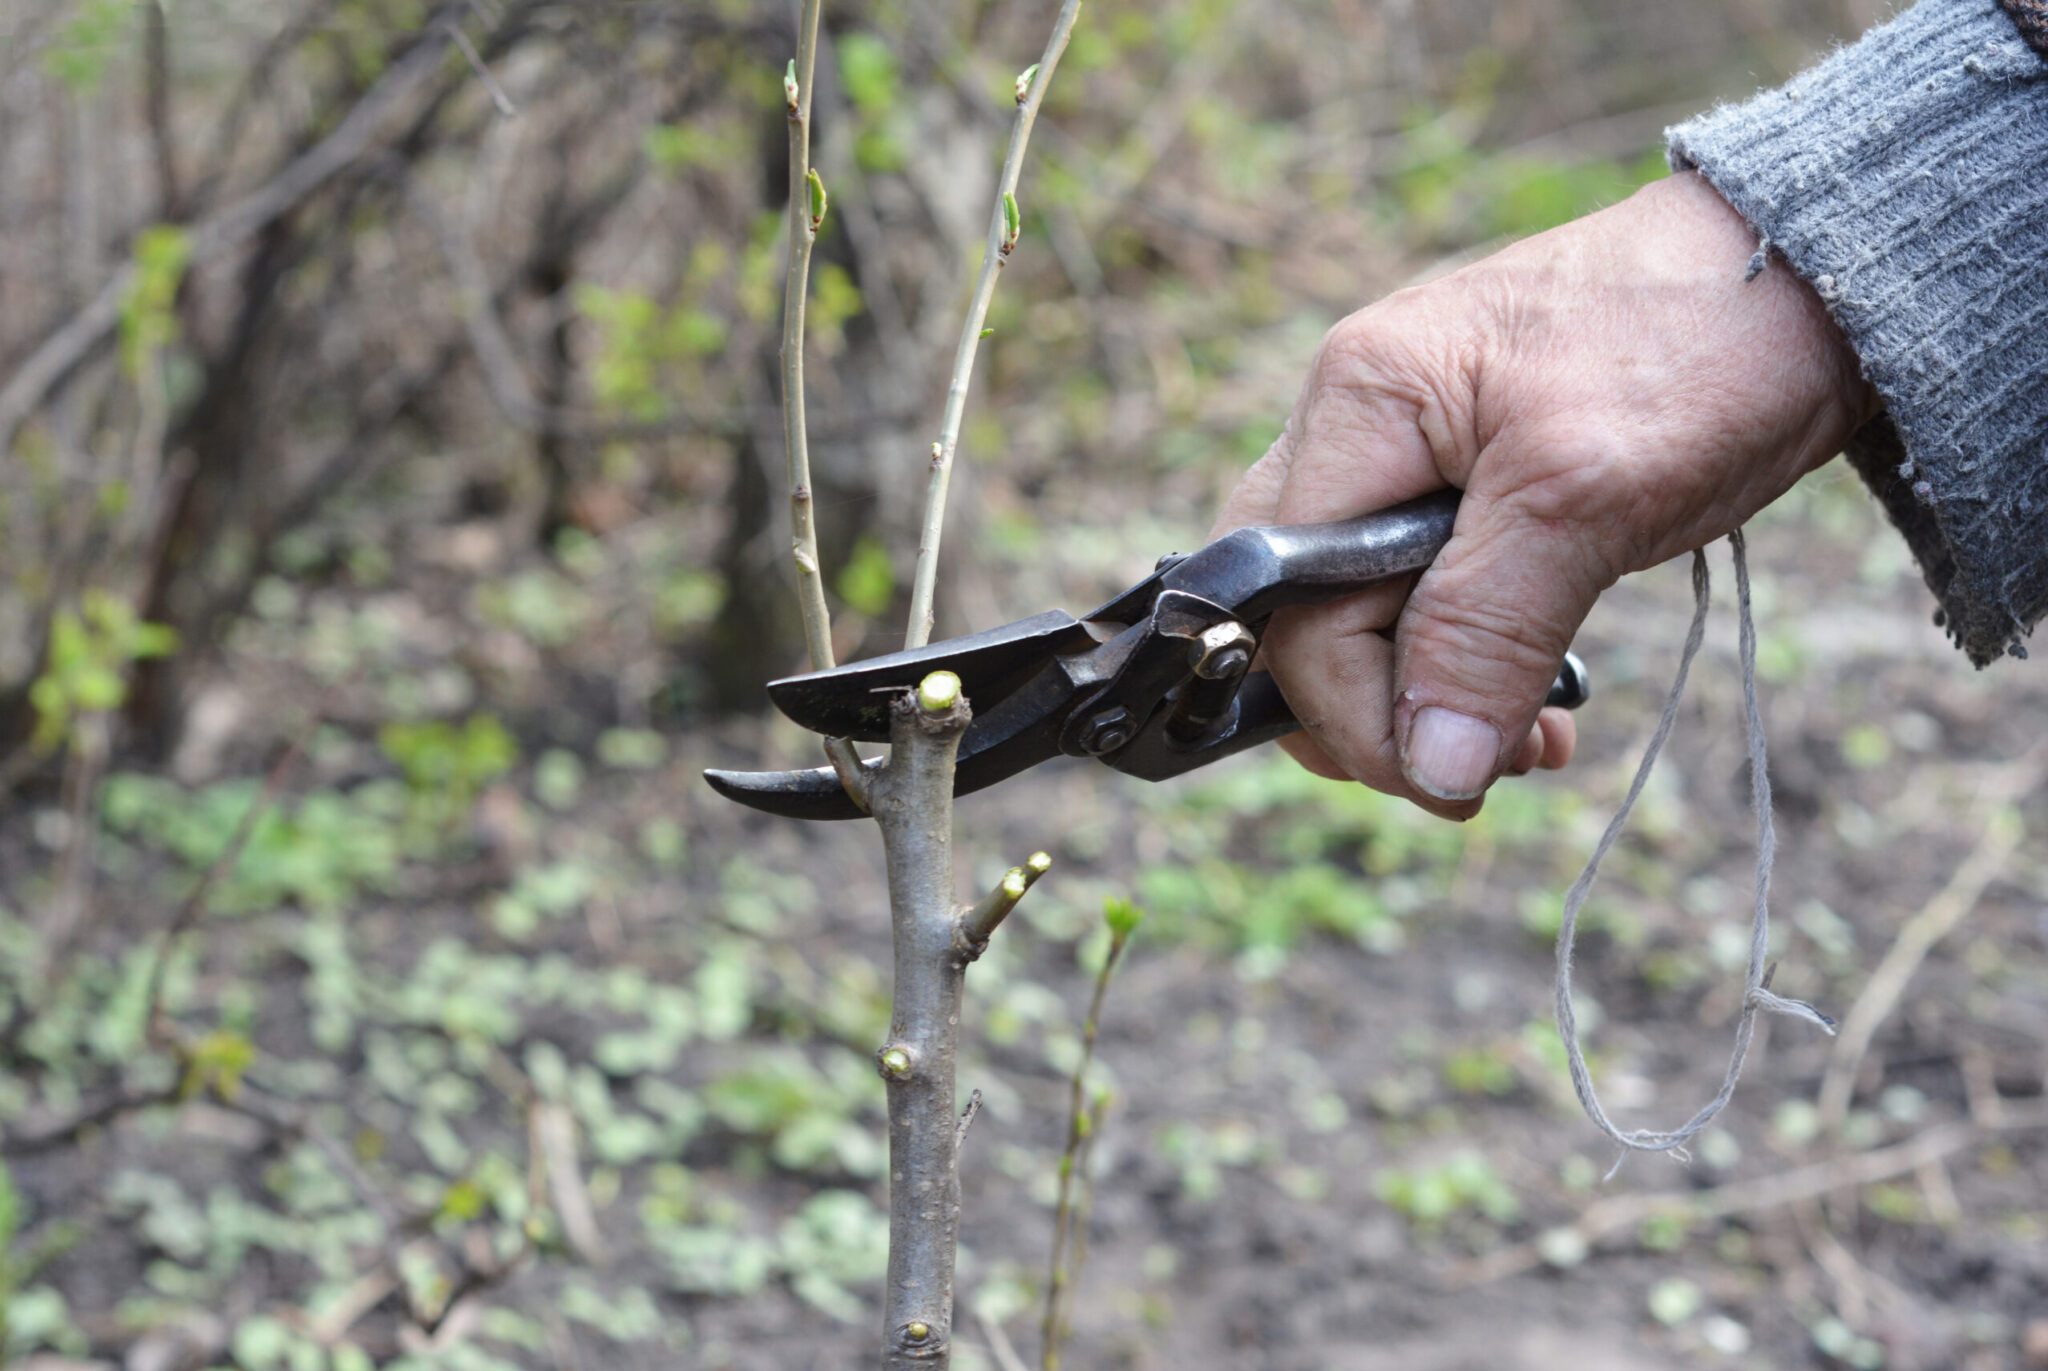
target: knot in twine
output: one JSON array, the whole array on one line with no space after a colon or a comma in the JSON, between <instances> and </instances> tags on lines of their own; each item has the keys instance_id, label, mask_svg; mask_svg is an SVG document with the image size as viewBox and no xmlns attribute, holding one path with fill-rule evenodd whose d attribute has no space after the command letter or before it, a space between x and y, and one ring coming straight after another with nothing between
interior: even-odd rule
<instances>
[{"instance_id":1,"label":"knot in twine","mask_svg":"<svg viewBox=\"0 0 2048 1371\"><path fill-rule=\"evenodd\" d=\"M1803 1019L1833 1036L1835 1022L1808 1003L1773 993L1768 987L1772 969L1766 965L1769 933L1768 895L1775 850L1765 738L1757 700L1755 676L1756 640L1743 535L1739 528L1729 534L1738 592L1740 673L1743 686L1753 808L1757 825L1756 869L1751 938L1743 1008L1736 1027L1733 1048L1718 1093L1683 1125L1673 1130L1621 1129L1610 1120L1597 1097L1579 1040L1572 991L1572 955L1579 915L1595 882L1601 862L1619 836L1672 729L1692 662L1702 644L1710 598L1708 569L1704 549L1694 550L1692 568L1695 609L1677 670L1657 726L1622 803L1605 830L1583 870L1566 895L1556 949L1556 1016L1576 1094L1589 1119L1624 1150L1606 1175L1611 1178L1633 1151L1684 1153L1684 1145L1703 1130L1730 1101L1752 1042L1757 1013L1767 1011Z\"/></svg>"}]
</instances>

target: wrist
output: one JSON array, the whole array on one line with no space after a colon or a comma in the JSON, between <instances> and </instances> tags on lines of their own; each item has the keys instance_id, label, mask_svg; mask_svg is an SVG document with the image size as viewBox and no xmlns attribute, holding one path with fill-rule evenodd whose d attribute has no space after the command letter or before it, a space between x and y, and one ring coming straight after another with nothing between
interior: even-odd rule
<instances>
[{"instance_id":1,"label":"wrist","mask_svg":"<svg viewBox=\"0 0 2048 1371\"><path fill-rule=\"evenodd\" d=\"M1760 297L1774 296L1793 305L1779 317L1787 324L1781 342L1788 363L1810 369L1819 382L1817 398L1835 412L1822 427L1841 430L1844 438L1883 411L1882 398L1863 373L1861 361L1830 312L1818 285L1800 276L1698 170L1686 170L1640 188L1634 196L1648 200L1656 212L1688 227L1703 260L1741 272L1745 281ZM1839 441L1812 455L1816 467L1834 456Z\"/></svg>"}]
</instances>

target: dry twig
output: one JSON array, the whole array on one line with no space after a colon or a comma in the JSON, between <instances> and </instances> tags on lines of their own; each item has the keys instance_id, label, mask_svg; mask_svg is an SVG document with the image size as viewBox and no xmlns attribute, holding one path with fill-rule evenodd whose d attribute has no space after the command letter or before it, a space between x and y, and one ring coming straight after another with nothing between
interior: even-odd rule
<instances>
[{"instance_id":1,"label":"dry twig","mask_svg":"<svg viewBox=\"0 0 2048 1371\"><path fill-rule=\"evenodd\" d=\"M1838 1130L1847 1114L1858 1072L1876 1032L1897 1005L1911 978L1930 952L1972 913L1987 887L2002 873L2024 836L2024 826L2011 807L2040 784L2048 769L2042 749L2037 749L1998 775L1982 796L1986 811L1978 840L1944 886L1924 908L1905 922L1843 1021L1817 1097L1821 1128L1827 1134Z\"/></svg>"},{"instance_id":2,"label":"dry twig","mask_svg":"<svg viewBox=\"0 0 2048 1371\"><path fill-rule=\"evenodd\" d=\"M2048 1128L2048 1109L2023 1112L2005 1111L1998 1125L1960 1120L1932 1127L1899 1143L1868 1151L1820 1161L1756 1180L1733 1182L1701 1191L1651 1193L1613 1197L1592 1203L1574 1222L1560 1229L1589 1246L1662 1214L1678 1214L1695 1223L1775 1209L1819 1198L1835 1191L1875 1183L1914 1171L2005 1132ZM1445 1276L1446 1284L1462 1287L1494 1282L1543 1265L1551 1234L1535 1241L1504 1248L1454 1268Z\"/></svg>"}]
</instances>

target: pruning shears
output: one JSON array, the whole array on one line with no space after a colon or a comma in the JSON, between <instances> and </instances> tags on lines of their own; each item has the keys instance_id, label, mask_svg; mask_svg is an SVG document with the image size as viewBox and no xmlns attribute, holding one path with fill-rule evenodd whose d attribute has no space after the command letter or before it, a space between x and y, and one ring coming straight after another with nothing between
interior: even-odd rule
<instances>
[{"instance_id":1,"label":"pruning shears","mask_svg":"<svg viewBox=\"0 0 2048 1371\"><path fill-rule=\"evenodd\" d=\"M1334 523L1240 528L1192 554L1166 556L1150 575L1081 619L1055 609L987 631L769 683L769 696L787 717L822 735L874 742L888 740L890 702L937 670L953 671L976 711L958 751L955 794L978 791L1058 756L1091 757L1127 774L1158 782L1286 735L1301 727L1267 672L1250 670L1266 623L1276 609L1321 603L1429 566L1451 536L1460 493L1446 490L1384 511ZM801 819L848 819L862 816L831 767L775 772L708 770L705 778L721 795L772 814ZM1585 667L1568 652L1545 702L1574 709L1590 695Z\"/></svg>"}]
</instances>

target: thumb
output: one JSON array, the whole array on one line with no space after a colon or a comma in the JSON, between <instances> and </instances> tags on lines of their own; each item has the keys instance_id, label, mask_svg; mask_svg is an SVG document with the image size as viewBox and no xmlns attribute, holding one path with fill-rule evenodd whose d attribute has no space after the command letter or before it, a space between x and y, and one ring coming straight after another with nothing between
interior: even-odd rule
<instances>
[{"instance_id":1,"label":"thumb","mask_svg":"<svg viewBox=\"0 0 2048 1371\"><path fill-rule=\"evenodd\" d=\"M1483 479L1489 465L1482 456L1461 506L1452 539L1408 599L1397 626L1395 731L1403 771L1411 785L1443 801L1474 799L1518 759L1573 637L1600 593L1617 579L1583 519L1560 507L1569 494L1555 489L1491 491Z\"/></svg>"}]
</instances>

